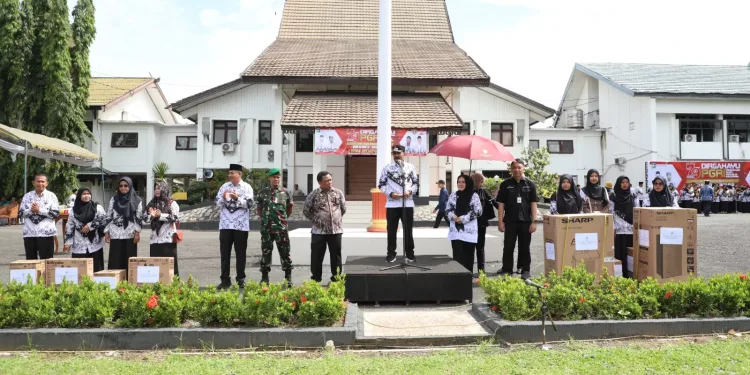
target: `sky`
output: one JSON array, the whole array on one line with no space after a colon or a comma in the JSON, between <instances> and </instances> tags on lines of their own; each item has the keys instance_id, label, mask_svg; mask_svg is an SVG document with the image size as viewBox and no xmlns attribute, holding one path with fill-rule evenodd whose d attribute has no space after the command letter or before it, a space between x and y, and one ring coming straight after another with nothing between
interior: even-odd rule
<instances>
[{"instance_id":1,"label":"sky","mask_svg":"<svg viewBox=\"0 0 750 375\"><path fill-rule=\"evenodd\" d=\"M556 109L560 101L575 62L599 62L746 65L750 62L750 51L747 47L747 16L750 12L750 1L637 0L621 1L579 0L446 0L456 43L468 53L490 76L492 82ZM91 50L92 76L159 76L167 99L171 102L235 79L276 37L285 0L95 0L97 36ZM71 11L76 0L69 0Z\"/></svg>"}]
</instances>

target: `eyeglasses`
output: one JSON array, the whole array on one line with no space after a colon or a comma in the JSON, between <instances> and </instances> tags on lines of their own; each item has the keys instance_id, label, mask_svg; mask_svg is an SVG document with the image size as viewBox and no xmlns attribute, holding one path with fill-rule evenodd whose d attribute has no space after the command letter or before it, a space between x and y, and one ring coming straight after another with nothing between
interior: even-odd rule
<instances>
[{"instance_id":1,"label":"eyeglasses","mask_svg":"<svg viewBox=\"0 0 750 375\"><path fill-rule=\"evenodd\" d=\"M660 182L656 182L658 183L654 183L654 186L664 186L664 184Z\"/></svg>"},{"instance_id":2,"label":"eyeglasses","mask_svg":"<svg viewBox=\"0 0 750 375\"><path fill-rule=\"evenodd\" d=\"M118 186L122 188L123 187L128 187L130 186L126 184L122 184Z\"/></svg>"}]
</instances>

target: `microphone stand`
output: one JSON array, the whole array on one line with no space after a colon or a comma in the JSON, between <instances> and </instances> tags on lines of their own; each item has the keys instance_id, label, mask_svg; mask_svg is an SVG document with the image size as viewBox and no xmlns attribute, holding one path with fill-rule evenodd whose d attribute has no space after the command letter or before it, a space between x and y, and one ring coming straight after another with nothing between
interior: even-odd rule
<instances>
[{"instance_id":1,"label":"microphone stand","mask_svg":"<svg viewBox=\"0 0 750 375\"><path fill-rule=\"evenodd\" d=\"M420 266L412 264L407 262L406 251L407 242L406 207L405 203L406 201L406 193L405 188L406 176L404 176L404 168L403 161L398 162L400 168L402 180L401 182L402 192L402 215L401 220L404 231L402 241L403 249L402 247L403 258L402 263L396 265L383 268L379 271L385 271L395 269L404 269L408 267L416 268L424 270L430 270L429 267ZM413 218L411 223L413 231Z\"/></svg>"},{"instance_id":2,"label":"microphone stand","mask_svg":"<svg viewBox=\"0 0 750 375\"><path fill-rule=\"evenodd\" d=\"M554 322L549 312L546 300L542 292L542 289L536 286L541 303L541 311L542 333L542 343L541 350L550 350L546 343L546 319L549 319L550 322L555 331L558 331Z\"/></svg>"}]
</instances>

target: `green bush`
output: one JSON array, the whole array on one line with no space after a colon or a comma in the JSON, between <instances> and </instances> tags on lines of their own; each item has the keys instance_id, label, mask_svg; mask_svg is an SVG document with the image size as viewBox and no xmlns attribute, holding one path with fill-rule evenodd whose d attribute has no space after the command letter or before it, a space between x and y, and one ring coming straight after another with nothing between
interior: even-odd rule
<instances>
[{"instance_id":1,"label":"green bush","mask_svg":"<svg viewBox=\"0 0 750 375\"><path fill-rule=\"evenodd\" d=\"M188 186L187 193L187 201L189 205L199 204L205 200L210 200L213 198L209 196L210 185L204 181L194 181Z\"/></svg>"},{"instance_id":2,"label":"green bush","mask_svg":"<svg viewBox=\"0 0 750 375\"><path fill-rule=\"evenodd\" d=\"M745 275L733 274L718 275L710 278L692 277L684 282L669 282L662 284L651 278L642 281L610 276L604 271L598 283L594 283L594 277L582 265L577 268L566 268L560 276L553 272L549 276L536 278L534 281L545 286L543 290L552 318L562 320L600 319L613 320L652 318L660 318L734 316L750 316L750 282ZM538 319L539 301L536 289L529 287L518 278L505 278L489 279L483 273L478 281L485 291L491 309L507 320L525 320Z\"/></svg>"}]
</instances>

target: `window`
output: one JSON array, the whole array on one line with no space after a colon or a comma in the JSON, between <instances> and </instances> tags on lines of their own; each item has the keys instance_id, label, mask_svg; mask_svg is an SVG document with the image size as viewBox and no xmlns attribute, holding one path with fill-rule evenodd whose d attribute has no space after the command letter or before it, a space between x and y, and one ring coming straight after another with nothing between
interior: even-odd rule
<instances>
[{"instance_id":1,"label":"window","mask_svg":"<svg viewBox=\"0 0 750 375\"><path fill-rule=\"evenodd\" d=\"M715 115L689 114L679 114L675 117L679 120L680 138L681 141L685 139L685 135L690 134L695 136L697 142L714 142L715 136L718 129L721 129L722 120L716 120Z\"/></svg>"},{"instance_id":2,"label":"window","mask_svg":"<svg viewBox=\"0 0 750 375\"><path fill-rule=\"evenodd\" d=\"M550 154L574 154L573 140L547 140L547 147Z\"/></svg>"},{"instance_id":3,"label":"window","mask_svg":"<svg viewBox=\"0 0 750 375\"><path fill-rule=\"evenodd\" d=\"M197 136L176 136L176 150L197 150Z\"/></svg>"},{"instance_id":4,"label":"window","mask_svg":"<svg viewBox=\"0 0 750 375\"><path fill-rule=\"evenodd\" d=\"M116 148L138 148L138 133L112 133L111 143L111 147Z\"/></svg>"},{"instance_id":5,"label":"window","mask_svg":"<svg viewBox=\"0 0 750 375\"><path fill-rule=\"evenodd\" d=\"M84 123L87 128L90 132L93 132L93 121L84 121Z\"/></svg>"},{"instance_id":6,"label":"window","mask_svg":"<svg viewBox=\"0 0 750 375\"><path fill-rule=\"evenodd\" d=\"M529 146L528 146L530 150L536 150L540 148L540 144L539 140L529 140Z\"/></svg>"},{"instance_id":7,"label":"window","mask_svg":"<svg viewBox=\"0 0 750 375\"><path fill-rule=\"evenodd\" d=\"M514 145L513 136L513 124L509 123L491 123L491 139L500 143L504 146L508 147L512 147Z\"/></svg>"},{"instance_id":8,"label":"window","mask_svg":"<svg viewBox=\"0 0 750 375\"><path fill-rule=\"evenodd\" d=\"M438 135L436 134L430 134L428 135L429 141L429 149L428 151L435 147L439 142L438 141Z\"/></svg>"},{"instance_id":9,"label":"window","mask_svg":"<svg viewBox=\"0 0 750 375\"><path fill-rule=\"evenodd\" d=\"M728 135L738 135L740 139L740 142L750 142L750 116L746 115L725 115L724 117L727 121L727 125Z\"/></svg>"},{"instance_id":10,"label":"window","mask_svg":"<svg viewBox=\"0 0 750 375\"><path fill-rule=\"evenodd\" d=\"M232 143L237 143L237 121L214 121L213 140L213 144Z\"/></svg>"},{"instance_id":11,"label":"window","mask_svg":"<svg viewBox=\"0 0 750 375\"><path fill-rule=\"evenodd\" d=\"M272 121L267 121L261 120L263 121L259 121L259 135L258 139L260 145L272 145Z\"/></svg>"},{"instance_id":12,"label":"window","mask_svg":"<svg viewBox=\"0 0 750 375\"><path fill-rule=\"evenodd\" d=\"M314 142L313 138L314 133L310 132L299 132L295 134L295 148L297 152L313 152Z\"/></svg>"},{"instance_id":13,"label":"window","mask_svg":"<svg viewBox=\"0 0 750 375\"><path fill-rule=\"evenodd\" d=\"M469 135L470 133L470 123L464 123L462 127L461 134L462 135Z\"/></svg>"}]
</instances>

